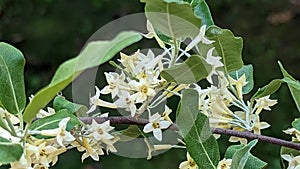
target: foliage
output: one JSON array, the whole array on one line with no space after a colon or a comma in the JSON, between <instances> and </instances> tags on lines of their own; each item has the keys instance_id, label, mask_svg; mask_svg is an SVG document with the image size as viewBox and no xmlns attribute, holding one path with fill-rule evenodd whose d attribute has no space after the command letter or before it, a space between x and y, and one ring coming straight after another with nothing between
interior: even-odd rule
<instances>
[{"instance_id":1,"label":"foliage","mask_svg":"<svg viewBox=\"0 0 300 169\"><path fill-rule=\"evenodd\" d=\"M261 130L270 127L268 123L260 121L260 115L263 110L270 110L278 101L274 99L270 99L270 95L274 94L283 83L287 84L297 107L299 109L299 96L300 83L287 72L279 62L279 66L283 75L283 79L276 79L257 90L248 101L243 95L250 93L254 87L252 65L244 65L242 58L243 41L229 30L220 28L214 25L208 6L205 1L159 0L150 1L146 0L140 0L145 6L148 34L144 34L134 31L121 31L113 40L90 42L78 56L68 60L59 67L50 83L31 97L27 106L26 101L23 72L25 61L23 54L16 48L6 43L0 43L0 76L1 82L0 98L1 154L8 155L1 158L1 164L10 164L11 168L47 168L56 164L58 156L70 149L75 148L80 152L84 152L81 157L82 161L89 157L97 162L104 153L120 151L114 146L120 141L131 143L142 136L149 160L157 151L175 148L183 148L187 150L187 160L179 164L179 168L242 168L264 168L267 164L249 152L255 146L258 140L249 141L242 137L231 136L229 142L240 142L241 144L228 147L224 159L220 161L220 152L217 140L218 136L211 133L211 128L220 128L241 132L247 135L250 131L260 136ZM84 71L91 68L99 66L110 60L123 49L141 40L143 36L149 39L154 38L164 52L158 54L149 49L146 54L139 50L130 56L121 52L120 65L114 64L119 71L113 72L104 72L107 85L100 89L96 86L95 96L90 97L90 108L67 100L58 94ZM280 156L289 163L289 167L300 165L298 154L293 151L283 148ZM112 109L122 109L129 116L113 118L106 113L93 114L97 106ZM293 142L300 142L299 118L292 123L293 128L283 132L293 135ZM167 99L180 96L175 118L171 117L172 110L167 105L161 106ZM142 130L136 126L130 126L126 129L114 132L111 123L118 124L129 123L128 118L133 123L144 126ZM179 143L159 143L171 139L166 136L166 130L179 130L173 140L180 140ZM109 94L113 102L104 100L99 96ZM205 80L210 84L206 88L197 82ZM53 108L43 109L54 99ZM183 45L187 39L191 40L187 46ZM148 120L140 117L145 117L148 112ZM159 39L163 37L169 40ZM82 114L88 117L83 118Z\"/></svg>"}]
</instances>

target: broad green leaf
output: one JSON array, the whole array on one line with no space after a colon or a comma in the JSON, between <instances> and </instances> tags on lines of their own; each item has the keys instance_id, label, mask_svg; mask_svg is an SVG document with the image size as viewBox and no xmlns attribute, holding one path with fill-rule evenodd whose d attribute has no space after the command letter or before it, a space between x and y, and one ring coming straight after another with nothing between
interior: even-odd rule
<instances>
[{"instance_id":1,"label":"broad green leaf","mask_svg":"<svg viewBox=\"0 0 300 169\"><path fill-rule=\"evenodd\" d=\"M74 113L79 114L81 115L86 113L87 112L87 108L86 106L74 103L71 102L67 100L62 96L56 96L53 102L53 108L54 108L56 112L63 109L67 109L70 113Z\"/></svg>"},{"instance_id":2,"label":"broad green leaf","mask_svg":"<svg viewBox=\"0 0 300 169\"><path fill-rule=\"evenodd\" d=\"M210 26L206 32L206 36L211 40L214 40L213 47L214 45L215 49L220 57L222 57L222 63L224 64L225 72L227 73L238 70L243 67L242 55L243 41L241 37L235 37L231 31L226 29L222 29L216 26Z\"/></svg>"},{"instance_id":3,"label":"broad green leaf","mask_svg":"<svg viewBox=\"0 0 300 169\"><path fill-rule=\"evenodd\" d=\"M220 155L218 145L216 140L212 134L210 128L208 118L204 114L200 113L198 109L198 105L199 95L197 91L193 89L187 89L182 92L181 105L179 112L177 115L176 122L180 132L184 138L186 144L187 150L191 156L200 168L211 169L215 169L220 159Z\"/></svg>"},{"instance_id":4,"label":"broad green leaf","mask_svg":"<svg viewBox=\"0 0 300 169\"><path fill-rule=\"evenodd\" d=\"M296 118L292 123L292 126L299 131L300 131L300 118Z\"/></svg>"},{"instance_id":5,"label":"broad green leaf","mask_svg":"<svg viewBox=\"0 0 300 169\"><path fill-rule=\"evenodd\" d=\"M287 82L288 86L293 98L299 112L300 112L300 83L291 76L284 68L280 62L278 62L279 65L282 73L284 77L290 79L290 82Z\"/></svg>"},{"instance_id":6,"label":"broad green leaf","mask_svg":"<svg viewBox=\"0 0 300 169\"><path fill-rule=\"evenodd\" d=\"M12 46L6 43L2 42L0 44L0 98L1 106L9 112L13 114L21 113L24 110L26 102L24 79L24 70L25 60L23 54L19 50Z\"/></svg>"},{"instance_id":7,"label":"broad green leaf","mask_svg":"<svg viewBox=\"0 0 300 169\"><path fill-rule=\"evenodd\" d=\"M273 94L274 93L278 90L282 83L282 80L280 79L275 79L270 82L270 83L263 87L259 89L258 90L253 96L252 95L251 101L252 103L255 99L259 98L269 95Z\"/></svg>"},{"instance_id":8,"label":"broad green leaf","mask_svg":"<svg viewBox=\"0 0 300 169\"><path fill-rule=\"evenodd\" d=\"M58 128L59 125L58 124L61 120L65 118L70 117L70 120L68 121L67 128L66 128L68 131L74 128L75 126L80 124L80 122L72 113L65 109L64 109L57 112L53 115L43 118L37 120L32 123L30 127L30 130L39 130L37 131L44 130Z\"/></svg>"},{"instance_id":9,"label":"broad green leaf","mask_svg":"<svg viewBox=\"0 0 300 169\"><path fill-rule=\"evenodd\" d=\"M214 23L211 15L210 10L207 4L204 0L197 0L199 1L194 1L193 6L194 14L199 17L201 18L202 23L200 24L205 25L208 27L212 25L214 25Z\"/></svg>"},{"instance_id":10,"label":"broad green leaf","mask_svg":"<svg viewBox=\"0 0 300 169\"><path fill-rule=\"evenodd\" d=\"M163 70L160 75L166 80L169 82L175 82L178 84L186 84L195 83L201 80L206 78L211 70L211 66L207 64L205 60L201 57L197 55L193 55L190 57L182 63L173 67L166 69Z\"/></svg>"},{"instance_id":11,"label":"broad green leaf","mask_svg":"<svg viewBox=\"0 0 300 169\"><path fill-rule=\"evenodd\" d=\"M169 37L178 39L179 38L195 37L199 32L199 28L201 24L201 19L194 15L193 8L189 3L181 1L175 0L140 0L145 3L145 10L147 18L152 24L154 28L163 34Z\"/></svg>"},{"instance_id":12,"label":"broad green leaf","mask_svg":"<svg viewBox=\"0 0 300 169\"><path fill-rule=\"evenodd\" d=\"M134 125L130 125L127 129L120 131L119 131L116 133L120 139L120 141L124 141L124 142L133 140L140 136L141 134L141 132L139 128L137 127L139 126Z\"/></svg>"},{"instance_id":13,"label":"broad green leaf","mask_svg":"<svg viewBox=\"0 0 300 169\"><path fill-rule=\"evenodd\" d=\"M254 85L253 74L253 67L250 63L250 65L242 65L244 66L240 69L236 71L230 72L229 74L232 78L236 80L242 76L244 73L245 75L247 83L248 82L245 86L244 85L242 90L243 94L247 94L252 90Z\"/></svg>"},{"instance_id":14,"label":"broad green leaf","mask_svg":"<svg viewBox=\"0 0 300 169\"><path fill-rule=\"evenodd\" d=\"M267 163L254 156L249 152L248 157L248 158L244 167L244 169L262 169L266 167L267 165ZM227 148L224 158L225 157L227 159L231 159L235 158L232 156L237 152L241 150L247 146L249 147L250 142L249 144L245 146L246 145L233 145ZM237 163L233 161L232 161L232 163Z\"/></svg>"},{"instance_id":15,"label":"broad green leaf","mask_svg":"<svg viewBox=\"0 0 300 169\"><path fill-rule=\"evenodd\" d=\"M10 141L4 138L0 137L0 163L3 164L8 164L19 160L23 153L23 149L21 145L17 143L13 143Z\"/></svg>"},{"instance_id":16,"label":"broad green leaf","mask_svg":"<svg viewBox=\"0 0 300 169\"><path fill-rule=\"evenodd\" d=\"M132 31L125 31L118 34L113 40L109 41L100 41L90 42L83 51L76 57L69 60L65 62L59 67L54 76L50 84L36 93L33 99L27 106L24 113L24 121L30 123L40 109L44 108L55 96L75 79L79 74L85 70L102 64L109 60L120 51L124 48L142 39L142 37L140 33Z\"/></svg>"},{"instance_id":17,"label":"broad green leaf","mask_svg":"<svg viewBox=\"0 0 300 169\"><path fill-rule=\"evenodd\" d=\"M231 168L234 169L243 169L245 166L247 161L248 161L250 154L250 150L256 145L258 140L254 140L250 142L242 148L238 150L234 153L232 157L232 161Z\"/></svg>"}]
</instances>

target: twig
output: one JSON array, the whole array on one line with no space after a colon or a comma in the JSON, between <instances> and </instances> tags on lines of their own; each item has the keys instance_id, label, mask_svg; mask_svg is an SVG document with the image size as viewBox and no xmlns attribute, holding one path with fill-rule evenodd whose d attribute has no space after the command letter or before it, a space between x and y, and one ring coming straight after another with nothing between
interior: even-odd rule
<instances>
[{"instance_id":1,"label":"twig","mask_svg":"<svg viewBox=\"0 0 300 169\"><path fill-rule=\"evenodd\" d=\"M277 138L261 135L256 134L249 132L242 132L234 130L225 129L219 128L211 128L212 133L218 134L222 134L226 135L239 137L248 139L253 140L253 139L257 139L261 141L266 142L273 144L287 147L292 148L298 150L300 150L300 143L296 143L289 141L284 140ZM148 123L148 119L135 118L128 116L116 116L112 117L93 117L95 118L89 117L80 117L81 121L87 124L91 124L93 119L98 123L102 123L108 120L110 120L111 125L112 124L127 124L138 125L142 125L142 126ZM171 124L170 129L174 130L178 130L176 124Z\"/></svg>"}]
</instances>

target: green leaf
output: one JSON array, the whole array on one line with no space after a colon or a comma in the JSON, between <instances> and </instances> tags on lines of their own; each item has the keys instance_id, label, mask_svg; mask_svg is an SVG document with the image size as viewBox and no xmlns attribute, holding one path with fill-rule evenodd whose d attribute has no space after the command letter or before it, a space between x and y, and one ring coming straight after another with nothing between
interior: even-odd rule
<instances>
[{"instance_id":1,"label":"green leaf","mask_svg":"<svg viewBox=\"0 0 300 169\"><path fill-rule=\"evenodd\" d=\"M232 161L231 168L234 169L243 169L245 167L246 163L248 160L250 154L250 150L256 145L258 140L254 140L250 142L247 145L240 149L235 152L232 157Z\"/></svg>"},{"instance_id":2,"label":"green leaf","mask_svg":"<svg viewBox=\"0 0 300 169\"><path fill-rule=\"evenodd\" d=\"M215 169L220 159L220 154L217 142L211 132L208 119L204 114L200 113L198 109L198 105L199 95L197 91L193 89L187 89L182 92L181 106L178 114L176 119L176 123L178 127L180 132L183 136L186 144L187 150L191 156L197 164L199 168L211 169Z\"/></svg>"},{"instance_id":3,"label":"green leaf","mask_svg":"<svg viewBox=\"0 0 300 169\"><path fill-rule=\"evenodd\" d=\"M173 67L166 69L163 70L160 75L168 82L175 82L178 84L186 84L195 83L201 80L206 78L211 70L211 66L207 64L205 60L201 57L197 55L193 55L190 57L182 63Z\"/></svg>"},{"instance_id":4,"label":"green leaf","mask_svg":"<svg viewBox=\"0 0 300 169\"><path fill-rule=\"evenodd\" d=\"M0 163L3 164L8 164L19 160L23 153L23 149L21 145L17 143L13 143L10 141L4 138L0 137Z\"/></svg>"},{"instance_id":5,"label":"green leaf","mask_svg":"<svg viewBox=\"0 0 300 169\"><path fill-rule=\"evenodd\" d=\"M193 9L191 5L186 2L175 0L143 0L140 2L146 2L145 10L147 18L152 24L154 28L163 34L169 37L178 39L179 38L195 37L199 32L199 28L201 24L201 19L194 15Z\"/></svg>"},{"instance_id":6,"label":"green leaf","mask_svg":"<svg viewBox=\"0 0 300 169\"><path fill-rule=\"evenodd\" d=\"M13 114L21 113L24 110L26 102L24 79L24 70L25 60L23 54L19 50L12 46L6 43L2 42L0 44L0 98L1 106L9 112Z\"/></svg>"},{"instance_id":7,"label":"green leaf","mask_svg":"<svg viewBox=\"0 0 300 169\"><path fill-rule=\"evenodd\" d=\"M30 123L40 109L44 108L55 96L75 79L79 74L85 70L102 64L109 60L120 51L124 48L142 39L142 37L140 33L132 31L125 31L118 34L113 40L109 41L100 41L90 42L83 51L76 57L69 60L65 62L59 67L54 76L50 84L36 93L32 100L27 106L24 113L24 121Z\"/></svg>"},{"instance_id":8,"label":"green leaf","mask_svg":"<svg viewBox=\"0 0 300 169\"><path fill-rule=\"evenodd\" d=\"M220 57L222 57L222 63L224 64L225 72L227 73L238 70L243 67L242 55L243 41L241 37L235 37L231 31L226 29L222 29L216 26L210 26L206 32L206 36L211 40L214 40L213 47L214 45L215 49Z\"/></svg>"},{"instance_id":9,"label":"green leaf","mask_svg":"<svg viewBox=\"0 0 300 169\"><path fill-rule=\"evenodd\" d=\"M270 82L270 83L263 87L259 89L258 90L253 96L252 95L251 101L252 103L255 99L259 98L269 95L273 94L274 93L278 90L282 83L282 80L280 79L275 79Z\"/></svg>"},{"instance_id":10,"label":"green leaf","mask_svg":"<svg viewBox=\"0 0 300 169\"><path fill-rule=\"evenodd\" d=\"M292 126L299 131L300 131L300 118L296 118L292 123Z\"/></svg>"},{"instance_id":11,"label":"green leaf","mask_svg":"<svg viewBox=\"0 0 300 169\"><path fill-rule=\"evenodd\" d=\"M133 140L137 138L141 135L141 132L137 125L130 125L127 129L120 131L119 130L116 134L119 136L120 140L120 141L124 141L125 142Z\"/></svg>"},{"instance_id":12,"label":"green leaf","mask_svg":"<svg viewBox=\"0 0 300 169\"><path fill-rule=\"evenodd\" d=\"M282 73L284 77L285 80L286 78L290 81L286 81L288 85L288 86L293 98L299 112L300 112L300 83L291 76L284 68L280 62L278 62L279 65Z\"/></svg>"},{"instance_id":13,"label":"green leaf","mask_svg":"<svg viewBox=\"0 0 300 169\"><path fill-rule=\"evenodd\" d=\"M67 130L69 131L75 127L75 126L80 124L80 122L77 118L77 117L72 114L72 113L65 109L64 109L57 112L53 115L43 118L37 120L32 123L30 127L30 130L36 130L38 131L51 129L58 128L59 125L58 124L61 120L65 118L70 117L70 119L68 122L66 129Z\"/></svg>"},{"instance_id":14,"label":"green leaf","mask_svg":"<svg viewBox=\"0 0 300 169\"><path fill-rule=\"evenodd\" d=\"M233 79L238 80L238 78L239 78L244 74L245 74L246 80L248 83L244 86L243 86L242 90L243 94L247 94L252 90L254 86L253 73L253 67L250 63L250 65L242 65L244 66L240 69L236 71L230 72L229 74Z\"/></svg>"},{"instance_id":15,"label":"green leaf","mask_svg":"<svg viewBox=\"0 0 300 169\"><path fill-rule=\"evenodd\" d=\"M56 112L63 109L67 109L70 113L74 113L82 115L82 114L86 114L86 113L88 110L86 106L74 103L71 102L67 100L62 96L56 96L53 102L53 108L54 108Z\"/></svg>"},{"instance_id":16,"label":"green leaf","mask_svg":"<svg viewBox=\"0 0 300 169\"><path fill-rule=\"evenodd\" d=\"M295 149L282 146L280 150L280 155L285 154L292 154L294 157L300 155L300 152L299 151Z\"/></svg>"},{"instance_id":17,"label":"green leaf","mask_svg":"<svg viewBox=\"0 0 300 169\"><path fill-rule=\"evenodd\" d=\"M245 162L245 157L247 157L246 163L244 165L244 169L261 169L266 167L267 163L254 156L249 152L252 147L256 144L256 141L254 140L247 145L233 145L227 148L224 158L225 157L226 159L230 159L234 160L232 162L231 169L233 166L236 167L237 163L241 163L241 164ZM239 158L237 158L239 154L243 154L243 152L247 152L243 155L239 157L243 157L244 159L242 160ZM241 169L243 168L239 168L237 169Z\"/></svg>"},{"instance_id":18,"label":"green leaf","mask_svg":"<svg viewBox=\"0 0 300 169\"><path fill-rule=\"evenodd\" d=\"M208 27L212 25L214 25L214 23L211 15L210 10L207 4L204 0L201 0L194 2L193 8L194 12L195 15L201 18L202 22L202 23L200 24L205 25Z\"/></svg>"}]
</instances>

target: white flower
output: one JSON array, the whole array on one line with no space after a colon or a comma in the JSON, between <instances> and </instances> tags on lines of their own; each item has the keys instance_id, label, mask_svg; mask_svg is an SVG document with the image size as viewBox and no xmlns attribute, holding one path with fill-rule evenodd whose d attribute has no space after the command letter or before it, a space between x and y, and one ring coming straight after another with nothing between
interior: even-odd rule
<instances>
[{"instance_id":1,"label":"white flower","mask_svg":"<svg viewBox=\"0 0 300 169\"><path fill-rule=\"evenodd\" d=\"M281 157L285 160L289 162L289 165L287 169L300 169L300 155L299 155L295 157L293 157L293 155L286 154L282 154Z\"/></svg>"},{"instance_id":2,"label":"white flower","mask_svg":"<svg viewBox=\"0 0 300 169\"><path fill-rule=\"evenodd\" d=\"M205 44L211 44L215 41L212 41L206 38L205 35L206 29L206 25L202 25L204 26L201 26L199 33L189 44L186 48L185 51L189 51L190 50L200 42L204 43Z\"/></svg>"},{"instance_id":3,"label":"white flower","mask_svg":"<svg viewBox=\"0 0 300 169\"><path fill-rule=\"evenodd\" d=\"M283 130L284 133L289 134L294 136L293 138L292 136L292 141L295 142L300 142L300 131L296 130L298 129L292 128L290 128L286 130Z\"/></svg>"},{"instance_id":4,"label":"white flower","mask_svg":"<svg viewBox=\"0 0 300 169\"><path fill-rule=\"evenodd\" d=\"M119 99L114 102L115 106L116 104L118 108L124 108L129 109L130 113L131 111L131 114L132 118L135 114L137 109L135 103L135 98L131 95L130 94L130 93L126 91L122 91L119 97Z\"/></svg>"},{"instance_id":5,"label":"white flower","mask_svg":"<svg viewBox=\"0 0 300 169\"><path fill-rule=\"evenodd\" d=\"M219 162L217 168L218 169L230 169L232 161L232 159L225 159L225 158Z\"/></svg>"},{"instance_id":6,"label":"white flower","mask_svg":"<svg viewBox=\"0 0 300 169\"><path fill-rule=\"evenodd\" d=\"M10 169L34 169L31 167L31 163L29 163L25 156L24 152L19 160L12 163L10 163L11 167Z\"/></svg>"},{"instance_id":7,"label":"white flower","mask_svg":"<svg viewBox=\"0 0 300 169\"><path fill-rule=\"evenodd\" d=\"M99 124L93 119L89 129L88 130L90 133L91 131L91 135L95 140L100 141L102 141L104 139L109 140L114 138L114 136L110 135L112 134L107 133L115 128L110 126L110 122L109 120L104 122L105 123Z\"/></svg>"},{"instance_id":8,"label":"white flower","mask_svg":"<svg viewBox=\"0 0 300 169\"><path fill-rule=\"evenodd\" d=\"M158 140L161 141L162 139L162 129L164 129L168 128L171 124L171 122L164 120L161 119L161 115L160 115L157 113L153 115L149 118L149 123L144 126L143 132L147 133L152 132L153 132L154 137Z\"/></svg>"},{"instance_id":9,"label":"white flower","mask_svg":"<svg viewBox=\"0 0 300 169\"><path fill-rule=\"evenodd\" d=\"M187 156L187 161L184 161L180 163L179 168L180 169L198 169L198 167L194 160L192 159L188 152L187 151L186 158Z\"/></svg>"},{"instance_id":10,"label":"white flower","mask_svg":"<svg viewBox=\"0 0 300 169\"><path fill-rule=\"evenodd\" d=\"M270 95L267 95L267 96L257 99L256 98L256 103L255 108L257 108L257 112L256 110L255 114L259 114L262 110L262 109L267 110L271 110L270 107L271 106L275 106L273 105L277 104L277 100L273 100L269 99Z\"/></svg>"},{"instance_id":11,"label":"white flower","mask_svg":"<svg viewBox=\"0 0 300 169\"><path fill-rule=\"evenodd\" d=\"M49 155L56 152L57 150L58 149L50 145L46 145L46 142L42 142L41 144L37 146L29 144L26 144L26 149L27 155L30 155L32 159L32 163L40 164L45 167L50 167L49 163L50 164L54 158L48 158Z\"/></svg>"},{"instance_id":12,"label":"white flower","mask_svg":"<svg viewBox=\"0 0 300 169\"><path fill-rule=\"evenodd\" d=\"M217 75L218 73L216 72L216 68L224 66L222 62L220 61L221 59L221 57L217 56L213 56L212 54L214 49L215 49L214 47L212 48L207 52L207 56L205 60L206 62L212 66L212 69L210 73L207 78L207 79L211 84L213 83L212 80L212 75L215 74Z\"/></svg>"},{"instance_id":13,"label":"white flower","mask_svg":"<svg viewBox=\"0 0 300 169\"><path fill-rule=\"evenodd\" d=\"M101 91L95 86L96 92L95 96L91 97L90 99L90 103L91 107L87 112L87 114L92 112L96 109L96 105L97 106L112 108L117 108L117 106L116 105L109 102L104 101L100 99L99 99Z\"/></svg>"},{"instance_id":14,"label":"white flower","mask_svg":"<svg viewBox=\"0 0 300 169\"><path fill-rule=\"evenodd\" d=\"M169 116L169 114L173 111L166 105L165 104L165 109L161 116L163 121L164 120L171 122L169 123L173 123Z\"/></svg>"},{"instance_id":15,"label":"white flower","mask_svg":"<svg viewBox=\"0 0 300 169\"><path fill-rule=\"evenodd\" d=\"M142 34L143 36L149 39L150 39L154 37L158 43L161 48L165 48L165 44L163 42L157 35L150 21L148 19L147 22L147 30L150 32L147 34Z\"/></svg>"},{"instance_id":16,"label":"white flower","mask_svg":"<svg viewBox=\"0 0 300 169\"><path fill-rule=\"evenodd\" d=\"M138 61L138 57L140 54L140 50L136 51L134 54L130 55L127 55L121 52L120 55L121 59L118 59L118 61L122 63L122 64L128 72L133 72L133 69L134 71L136 64L137 59Z\"/></svg>"},{"instance_id":17,"label":"white flower","mask_svg":"<svg viewBox=\"0 0 300 169\"><path fill-rule=\"evenodd\" d=\"M136 103L140 103L144 102L147 98L149 96L155 96L156 92L155 91L151 86L151 84L148 80L140 79L140 81L138 82L134 80L131 80L129 83L133 90L137 91L137 93L133 94L133 98L134 96L136 99Z\"/></svg>"},{"instance_id":18,"label":"white flower","mask_svg":"<svg viewBox=\"0 0 300 169\"><path fill-rule=\"evenodd\" d=\"M244 73L243 75L236 80L229 76L229 81L234 85L235 85L237 91L238 97L241 101L243 97L242 94L243 94L242 91L243 86L245 86L248 82L246 81L246 77Z\"/></svg>"},{"instance_id":19,"label":"white flower","mask_svg":"<svg viewBox=\"0 0 300 169\"><path fill-rule=\"evenodd\" d=\"M42 135L47 136L56 136L57 143L61 146L64 147L63 141L64 142L71 142L75 140L75 138L70 132L66 131L67 124L70 119L70 117L69 117L62 119L59 123L59 127L54 129L42 130L41 133Z\"/></svg>"},{"instance_id":20,"label":"white flower","mask_svg":"<svg viewBox=\"0 0 300 169\"><path fill-rule=\"evenodd\" d=\"M42 118L53 115L55 114L55 110L52 108L48 107L47 110L49 111L46 111L42 109L40 110L36 116L38 118Z\"/></svg>"},{"instance_id":21,"label":"white flower","mask_svg":"<svg viewBox=\"0 0 300 169\"><path fill-rule=\"evenodd\" d=\"M125 76L124 73L120 73L122 74L120 75L114 72L108 72L110 73L104 72L108 85L103 88L100 92L102 94L107 94L111 93L113 99L114 98L118 95L118 94L122 85L125 85L124 80L125 80Z\"/></svg>"},{"instance_id":22,"label":"white flower","mask_svg":"<svg viewBox=\"0 0 300 169\"><path fill-rule=\"evenodd\" d=\"M78 151L82 152L85 151L81 158L82 162L88 157L92 157L93 160L98 161L99 161L99 155L104 155L102 148L99 143L96 143L92 142L92 139L87 139L89 138L82 137L82 139L81 141L83 145L79 145L77 142L73 142L72 145L76 147L77 147Z\"/></svg>"}]
</instances>

